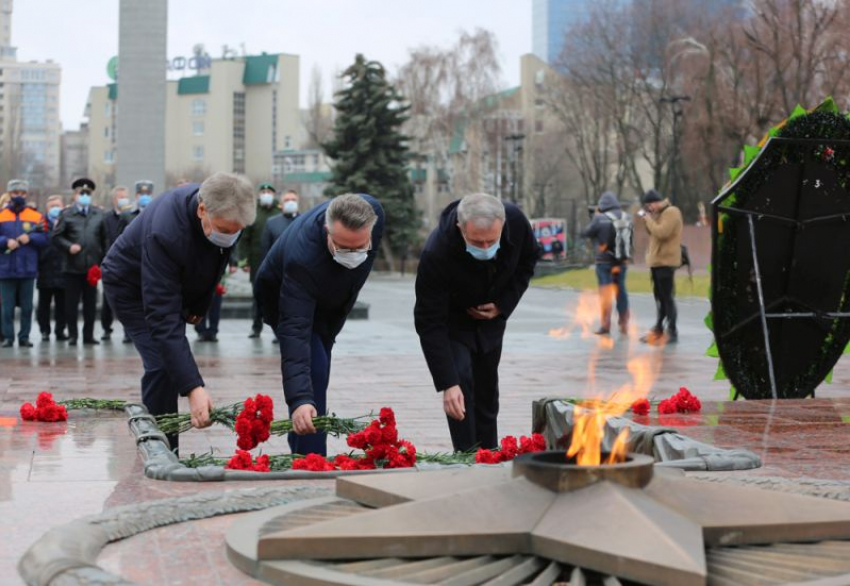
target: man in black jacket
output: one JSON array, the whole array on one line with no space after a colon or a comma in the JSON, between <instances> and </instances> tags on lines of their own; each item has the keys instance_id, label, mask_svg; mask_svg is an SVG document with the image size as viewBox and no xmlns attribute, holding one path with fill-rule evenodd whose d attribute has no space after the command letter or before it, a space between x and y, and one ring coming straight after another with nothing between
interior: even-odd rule
<instances>
[{"instance_id":1,"label":"man in black jacket","mask_svg":"<svg viewBox=\"0 0 850 586\"><path fill-rule=\"evenodd\" d=\"M65 307L65 284L62 271L62 251L52 242L40 251L37 282L38 295L37 318L42 336L42 341L46 342L50 340L51 328L50 310L52 301L54 308L55 327L54 332L57 341L64 341L68 339L65 333L66 326ZM52 195L47 199L45 216L48 222L49 231L52 232L64 207L62 195Z\"/></svg>"},{"instance_id":2,"label":"man in black jacket","mask_svg":"<svg viewBox=\"0 0 850 586\"><path fill-rule=\"evenodd\" d=\"M437 391L443 393L443 402L455 451L466 451L476 446L491 449L498 445L497 418L499 407L498 368L506 323L527 288L540 252L530 224L519 208L487 194L472 194L448 206L441 215L439 226L430 235L421 254L416 281L415 327Z\"/></svg>"},{"instance_id":3,"label":"man in black jacket","mask_svg":"<svg viewBox=\"0 0 850 586\"><path fill-rule=\"evenodd\" d=\"M299 202L298 194L293 190L287 190L281 198L281 207L282 213L273 216L268 219L262 232L260 248L260 259L264 259L274 243L286 230L298 216Z\"/></svg>"},{"instance_id":4,"label":"man in black jacket","mask_svg":"<svg viewBox=\"0 0 850 586\"><path fill-rule=\"evenodd\" d=\"M63 252L63 274L66 290L66 315L70 345L76 345L78 338L78 310L81 297L83 302L83 344L94 345L100 344L94 336L94 325L96 314L97 286L91 286L87 281L87 275L92 266L101 264L108 244L103 210L92 204L92 194L96 187L94 182L87 178L80 178L73 182L74 196L74 204L63 210L51 234L51 239Z\"/></svg>"},{"instance_id":5,"label":"man in black jacket","mask_svg":"<svg viewBox=\"0 0 850 586\"><path fill-rule=\"evenodd\" d=\"M631 255L632 243L632 224L628 215L622 210L615 194L611 192L606 192L601 195L594 216L590 223L581 233L582 237L592 239L595 247L596 274L599 288L601 318L601 326L594 333L598 335L609 335L611 327L611 316L613 301L616 297L619 330L621 334L628 334L629 306L626 285L627 262Z\"/></svg>"},{"instance_id":6,"label":"man in black jacket","mask_svg":"<svg viewBox=\"0 0 850 586\"><path fill-rule=\"evenodd\" d=\"M208 310L218 283L227 265L231 252L243 228L255 219L255 198L252 186L244 177L218 172L201 184L187 184L159 196L124 231L110 250L103 264L104 289L111 307L141 355L145 372L141 382L142 401L153 415L177 412L178 396L189 396L192 426L203 427L210 425L209 414L212 404L186 338L186 323L197 324Z\"/></svg>"},{"instance_id":7,"label":"man in black jacket","mask_svg":"<svg viewBox=\"0 0 850 586\"><path fill-rule=\"evenodd\" d=\"M104 221L107 234L107 253L129 222L124 214L130 210L131 204L127 187L117 186L112 189L112 209L105 212ZM101 308L101 324L103 332L102 340L107 341L111 339L113 317L113 313L105 296L104 296Z\"/></svg>"},{"instance_id":8,"label":"man in black jacket","mask_svg":"<svg viewBox=\"0 0 850 586\"><path fill-rule=\"evenodd\" d=\"M272 247L255 278L255 295L259 301L264 321L275 328L280 347L283 388L295 432L288 437L292 453L306 454L313 453L326 454L326 434L316 432L311 419L326 412L326 394L329 378L332 346L371 270L383 234L384 212L377 200L368 195L346 194L320 205L298 218Z\"/></svg>"}]
</instances>

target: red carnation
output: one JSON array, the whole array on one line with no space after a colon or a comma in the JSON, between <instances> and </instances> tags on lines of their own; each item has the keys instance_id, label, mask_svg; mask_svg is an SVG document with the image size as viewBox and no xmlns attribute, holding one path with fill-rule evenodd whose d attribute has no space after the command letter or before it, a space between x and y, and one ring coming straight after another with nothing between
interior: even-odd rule
<instances>
[{"instance_id":1,"label":"red carnation","mask_svg":"<svg viewBox=\"0 0 850 586\"><path fill-rule=\"evenodd\" d=\"M257 472L270 472L270 461L268 455L262 455L257 458L255 463L252 469Z\"/></svg>"},{"instance_id":2,"label":"red carnation","mask_svg":"<svg viewBox=\"0 0 850 586\"><path fill-rule=\"evenodd\" d=\"M499 463L498 453L484 448L480 448L476 454L475 458L475 462L479 464L494 464Z\"/></svg>"},{"instance_id":3,"label":"red carnation","mask_svg":"<svg viewBox=\"0 0 850 586\"><path fill-rule=\"evenodd\" d=\"M102 276L102 273L99 265L92 265L89 269L87 273L86 279L90 287L96 287Z\"/></svg>"},{"instance_id":4,"label":"red carnation","mask_svg":"<svg viewBox=\"0 0 850 586\"><path fill-rule=\"evenodd\" d=\"M522 436L520 439L520 447L519 452L520 454L544 451L546 448L546 442L544 437L540 434L535 433L530 437Z\"/></svg>"},{"instance_id":5,"label":"red carnation","mask_svg":"<svg viewBox=\"0 0 850 586\"><path fill-rule=\"evenodd\" d=\"M633 402L631 406L631 411L636 415L648 415L650 411L650 402L646 398L642 398Z\"/></svg>"},{"instance_id":6,"label":"red carnation","mask_svg":"<svg viewBox=\"0 0 850 586\"><path fill-rule=\"evenodd\" d=\"M381 424L386 425L395 426L396 422L394 412L391 408L387 407L383 407L380 411L379 419Z\"/></svg>"},{"instance_id":7,"label":"red carnation","mask_svg":"<svg viewBox=\"0 0 850 586\"><path fill-rule=\"evenodd\" d=\"M215 291L216 295L221 296L225 296L227 291L225 287L222 283L217 283Z\"/></svg>"},{"instance_id":8,"label":"red carnation","mask_svg":"<svg viewBox=\"0 0 850 586\"><path fill-rule=\"evenodd\" d=\"M677 404L674 398L668 398L661 401L658 406L658 412L661 414L669 414L676 413L677 409Z\"/></svg>"},{"instance_id":9,"label":"red carnation","mask_svg":"<svg viewBox=\"0 0 850 586\"><path fill-rule=\"evenodd\" d=\"M367 443L365 433L361 431L361 432L352 433L348 435L347 439L347 443L350 447L358 449L366 449Z\"/></svg>"},{"instance_id":10,"label":"red carnation","mask_svg":"<svg viewBox=\"0 0 850 586\"><path fill-rule=\"evenodd\" d=\"M515 436L505 436L500 443L500 450L502 454L503 460L511 460L517 456L519 452L518 442Z\"/></svg>"},{"instance_id":11,"label":"red carnation","mask_svg":"<svg viewBox=\"0 0 850 586\"><path fill-rule=\"evenodd\" d=\"M37 397L36 403L36 407L45 407L54 403L54 401L51 393L47 392L41 392Z\"/></svg>"},{"instance_id":12,"label":"red carnation","mask_svg":"<svg viewBox=\"0 0 850 586\"><path fill-rule=\"evenodd\" d=\"M26 421L32 421L36 419L36 408L31 403L27 402L21 406L20 411L21 418Z\"/></svg>"},{"instance_id":13,"label":"red carnation","mask_svg":"<svg viewBox=\"0 0 850 586\"><path fill-rule=\"evenodd\" d=\"M378 422L373 421L370 426L366 428L364 435L367 443L374 446L380 444L382 440L383 436L382 432L379 426L375 424Z\"/></svg>"}]
</instances>

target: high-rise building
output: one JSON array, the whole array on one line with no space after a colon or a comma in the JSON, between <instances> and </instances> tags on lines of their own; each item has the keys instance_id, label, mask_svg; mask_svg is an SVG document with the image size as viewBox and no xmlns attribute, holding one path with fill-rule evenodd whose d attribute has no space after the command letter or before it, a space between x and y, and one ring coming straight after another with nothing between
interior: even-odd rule
<instances>
[{"instance_id":1,"label":"high-rise building","mask_svg":"<svg viewBox=\"0 0 850 586\"><path fill-rule=\"evenodd\" d=\"M533 53L550 65L556 65L564 47L565 35L569 29L589 17L592 9L597 0L533 0L532 9L532 35Z\"/></svg>"},{"instance_id":2,"label":"high-rise building","mask_svg":"<svg viewBox=\"0 0 850 586\"><path fill-rule=\"evenodd\" d=\"M61 163L60 184L64 189L68 189L75 179L86 176L88 172L88 143L89 135L87 123L82 123L79 129L62 132L61 141Z\"/></svg>"},{"instance_id":3,"label":"high-rise building","mask_svg":"<svg viewBox=\"0 0 850 586\"><path fill-rule=\"evenodd\" d=\"M298 104L299 90L299 56L283 54L262 54L212 60L210 67L193 76L168 81L166 85L165 140L165 182L155 187L159 192L171 187L180 179L199 180L215 171L241 172L256 182L272 180L275 153L299 148L298 137L302 134ZM118 161L116 150L116 101L123 89L120 83L91 88L86 109L89 125L89 172L93 180L107 188L116 184L115 166ZM129 183L147 176L122 181Z\"/></svg>"},{"instance_id":4,"label":"high-rise building","mask_svg":"<svg viewBox=\"0 0 850 586\"><path fill-rule=\"evenodd\" d=\"M28 179L34 190L44 190L58 186L60 167L60 146L61 126L59 114L61 67L49 60L45 63L31 62L24 63L16 61L16 50L11 44L12 0L0 0L0 176L3 184L13 176Z\"/></svg>"}]
</instances>

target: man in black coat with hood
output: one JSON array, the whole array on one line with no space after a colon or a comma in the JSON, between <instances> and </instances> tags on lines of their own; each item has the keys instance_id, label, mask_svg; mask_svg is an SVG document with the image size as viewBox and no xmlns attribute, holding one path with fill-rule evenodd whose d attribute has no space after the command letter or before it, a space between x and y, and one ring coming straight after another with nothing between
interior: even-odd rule
<instances>
[{"instance_id":1,"label":"man in black coat with hood","mask_svg":"<svg viewBox=\"0 0 850 586\"><path fill-rule=\"evenodd\" d=\"M506 323L527 288L541 251L529 222L519 208L487 194L472 194L448 206L441 215L439 226L430 235L421 254L416 281L415 327L437 391L442 393L454 450L464 451L477 447L493 449L498 443L497 420L499 405L498 368Z\"/></svg>"},{"instance_id":2,"label":"man in black coat with hood","mask_svg":"<svg viewBox=\"0 0 850 586\"><path fill-rule=\"evenodd\" d=\"M213 405L186 338L186 324L198 324L206 313L242 229L254 221L256 202L252 184L242 176L217 172L201 184L188 184L161 195L123 231L108 253L102 267L104 290L115 315L141 355L145 372L141 382L142 401L152 415L177 412L178 396L188 396L192 422L193 427L205 427L210 424L209 413Z\"/></svg>"}]
</instances>

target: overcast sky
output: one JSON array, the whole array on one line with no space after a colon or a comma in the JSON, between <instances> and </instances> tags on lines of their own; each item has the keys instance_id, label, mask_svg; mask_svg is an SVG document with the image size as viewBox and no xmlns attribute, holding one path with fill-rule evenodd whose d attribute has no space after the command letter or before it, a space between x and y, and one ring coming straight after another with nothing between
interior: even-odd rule
<instances>
[{"instance_id":1,"label":"overcast sky","mask_svg":"<svg viewBox=\"0 0 850 586\"><path fill-rule=\"evenodd\" d=\"M300 89L303 108L311 69L317 63L325 75L325 89L329 93L332 73L349 65L357 52L380 61L392 72L406 60L408 49L423 44L450 45L461 31L482 27L495 33L498 39L504 86L508 87L519 84L519 57L531 50L531 0L241 0L169 0L168 57L189 56L195 43L203 43L212 57L220 57L224 44L241 49L243 42L249 54L282 52L300 55ZM118 0L15 0L12 27L12 44L18 48L18 61L53 59L62 65L61 109L63 126L67 129L77 128L81 121L89 87L109 83L105 65L118 50Z\"/></svg>"}]
</instances>

